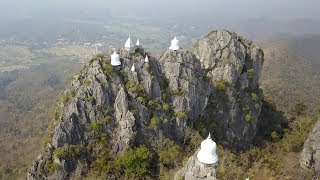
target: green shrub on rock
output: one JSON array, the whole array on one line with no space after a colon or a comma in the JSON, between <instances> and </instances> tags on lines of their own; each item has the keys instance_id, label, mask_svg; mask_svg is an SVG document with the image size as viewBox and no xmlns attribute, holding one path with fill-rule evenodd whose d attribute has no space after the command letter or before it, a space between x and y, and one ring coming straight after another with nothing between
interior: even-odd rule
<instances>
[{"instance_id":1,"label":"green shrub on rock","mask_svg":"<svg viewBox=\"0 0 320 180\"><path fill-rule=\"evenodd\" d=\"M186 117L186 113L183 111L178 111L180 112L176 112L175 115L178 119L182 119Z\"/></svg>"},{"instance_id":2,"label":"green shrub on rock","mask_svg":"<svg viewBox=\"0 0 320 180\"><path fill-rule=\"evenodd\" d=\"M252 116L250 114L246 114L245 119L248 123L249 122L252 120Z\"/></svg>"},{"instance_id":3,"label":"green shrub on rock","mask_svg":"<svg viewBox=\"0 0 320 180\"><path fill-rule=\"evenodd\" d=\"M44 170L49 174L51 174L58 168L58 164L54 163L52 159L47 159L45 162L44 166Z\"/></svg>"},{"instance_id":4,"label":"green shrub on rock","mask_svg":"<svg viewBox=\"0 0 320 180\"><path fill-rule=\"evenodd\" d=\"M248 71L247 69L247 74L249 79L253 79L254 77L254 69L249 69Z\"/></svg>"},{"instance_id":5,"label":"green shrub on rock","mask_svg":"<svg viewBox=\"0 0 320 180\"><path fill-rule=\"evenodd\" d=\"M119 166L123 168L124 170L125 175L131 177L129 176L134 176L136 175L140 177L146 176L148 173L149 162L151 157L151 153L148 148L147 148L143 145L141 145L141 146L135 149L130 149L126 152L122 155L124 156L119 157L118 162Z\"/></svg>"},{"instance_id":6,"label":"green shrub on rock","mask_svg":"<svg viewBox=\"0 0 320 180\"><path fill-rule=\"evenodd\" d=\"M103 70L105 74L110 76L111 77L115 76L116 72L115 68L109 63L105 63L103 66Z\"/></svg>"}]
</instances>

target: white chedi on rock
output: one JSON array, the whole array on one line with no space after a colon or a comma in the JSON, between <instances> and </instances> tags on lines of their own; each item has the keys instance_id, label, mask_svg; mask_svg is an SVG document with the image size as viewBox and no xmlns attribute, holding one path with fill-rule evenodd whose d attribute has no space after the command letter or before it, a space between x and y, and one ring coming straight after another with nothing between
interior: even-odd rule
<instances>
[{"instance_id":1,"label":"white chedi on rock","mask_svg":"<svg viewBox=\"0 0 320 180\"><path fill-rule=\"evenodd\" d=\"M119 53L118 55L115 50L114 52L111 56L111 65L114 66L120 66L121 64Z\"/></svg>"},{"instance_id":2,"label":"white chedi on rock","mask_svg":"<svg viewBox=\"0 0 320 180\"><path fill-rule=\"evenodd\" d=\"M136 42L136 46L140 46L141 45L139 37Z\"/></svg>"},{"instance_id":3,"label":"white chedi on rock","mask_svg":"<svg viewBox=\"0 0 320 180\"><path fill-rule=\"evenodd\" d=\"M145 63L148 63L149 61L149 59L147 55L146 55L145 59Z\"/></svg>"},{"instance_id":4,"label":"white chedi on rock","mask_svg":"<svg viewBox=\"0 0 320 180\"><path fill-rule=\"evenodd\" d=\"M170 50L174 50L175 51L180 49L179 44L179 40L175 37L171 42L171 46L169 48Z\"/></svg>"},{"instance_id":5,"label":"white chedi on rock","mask_svg":"<svg viewBox=\"0 0 320 180\"><path fill-rule=\"evenodd\" d=\"M131 68L131 71L134 72L135 70L135 65L133 64Z\"/></svg>"},{"instance_id":6,"label":"white chedi on rock","mask_svg":"<svg viewBox=\"0 0 320 180\"><path fill-rule=\"evenodd\" d=\"M134 48L133 42L131 38L131 36L129 36L124 46L125 48L129 53L132 52L133 48Z\"/></svg>"},{"instance_id":7,"label":"white chedi on rock","mask_svg":"<svg viewBox=\"0 0 320 180\"><path fill-rule=\"evenodd\" d=\"M201 145L200 150L197 155L198 160L203 163L208 165L215 164L218 162L218 157L216 151L216 147L217 149L216 143L211 139L211 135L209 134L208 138L203 141L202 141Z\"/></svg>"}]
</instances>

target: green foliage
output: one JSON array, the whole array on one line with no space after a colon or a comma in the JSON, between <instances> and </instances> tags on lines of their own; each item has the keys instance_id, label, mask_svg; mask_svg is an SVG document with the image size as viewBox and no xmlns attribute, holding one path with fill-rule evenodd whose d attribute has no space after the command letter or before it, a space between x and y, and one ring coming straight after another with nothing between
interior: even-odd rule
<instances>
[{"instance_id":1,"label":"green foliage","mask_svg":"<svg viewBox=\"0 0 320 180\"><path fill-rule=\"evenodd\" d=\"M85 86L89 86L91 83L89 79L85 79L83 82L84 87Z\"/></svg>"},{"instance_id":2,"label":"green foliage","mask_svg":"<svg viewBox=\"0 0 320 180\"><path fill-rule=\"evenodd\" d=\"M291 150L295 152L299 152L302 150L305 139L309 136L310 130L314 128L313 127L316 121L316 119L307 117L300 117L296 119L289 125L290 130L293 132L298 132L296 133L292 133L288 135L287 134L288 142L290 142L291 148Z\"/></svg>"},{"instance_id":3,"label":"green foliage","mask_svg":"<svg viewBox=\"0 0 320 180\"><path fill-rule=\"evenodd\" d=\"M68 91L64 94L66 95L62 95L60 101L64 103L70 102L69 101L70 99L74 97L75 97L76 93L75 91L71 90Z\"/></svg>"},{"instance_id":4,"label":"green foliage","mask_svg":"<svg viewBox=\"0 0 320 180\"><path fill-rule=\"evenodd\" d=\"M156 128L160 122L159 118L155 116L151 118L150 125L152 128Z\"/></svg>"},{"instance_id":5,"label":"green foliage","mask_svg":"<svg viewBox=\"0 0 320 180\"><path fill-rule=\"evenodd\" d=\"M201 72L198 76L200 80L204 81L209 83L210 82L210 78L208 77L206 72Z\"/></svg>"},{"instance_id":6,"label":"green foliage","mask_svg":"<svg viewBox=\"0 0 320 180\"><path fill-rule=\"evenodd\" d=\"M146 100L142 97L140 95L137 99L139 103L144 103L145 101Z\"/></svg>"},{"instance_id":7,"label":"green foliage","mask_svg":"<svg viewBox=\"0 0 320 180\"><path fill-rule=\"evenodd\" d=\"M101 120L97 120L99 121L95 121L89 124L91 125L89 126L90 130L96 132L100 132L101 130L101 126L105 123Z\"/></svg>"},{"instance_id":8,"label":"green foliage","mask_svg":"<svg viewBox=\"0 0 320 180\"><path fill-rule=\"evenodd\" d=\"M312 177L313 173L302 170L300 166L296 166L297 161L300 157L300 153L304 142L307 139L308 135L313 128L316 119L303 117L299 117L290 124L290 129L286 131L284 136L280 136L277 132L272 133L272 136L278 140L272 143L267 142L259 147L254 147L249 150L235 154L229 150L225 149L218 145L219 164L218 169L218 179L244 179L248 177L251 179L270 179L270 177L277 179L281 179L286 176L293 176L297 179L307 179L307 177Z\"/></svg>"},{"instance_id":9,"label":"green foliage","mask_svg":"<svg viewBox=\"0 0 320 180\"><path fill-rule=\"evenodd\" d=\"M103 67L103 71L105 74L110 76L111 77L115 76L116 72L115 68L109 63L104 63Z\"/></svg>"},{"instance_id":10,"label":"green foliage","mask_svg":"<svg viewBox=\"0 0 320 180\"><path fill-rule=\"evenodd\" d=\"M177 90L173 90L172 92L173 94L178 96L182 96L186 93L186 89L185 89L181 87L180 86Z\"/></svg>"},{"instance_id":11,"label":"green foliage","mask_svg":"<svg viewBox=\"0 0 320 180\"><path fill-rule=\"evenodd\" d=\"M58 167L59 166L55 163L54 163L52 159L47 159L45 162L44 166L44 170L49 174L52 174Z\"/></svg>"},{"instance_id":12,"label":"green foliage","mask_svg":"<svg viewBox=\"0 0 320 180\"><path fill-rule=\"evenodd\" d=\"M135 149L130 149L126 152L122 155L124 156L119 157L118 162L119 166L123 168L124 170L125 175L131 177L129 176L134 176L136 175L140 177L146 176L148 173L149 162L151 157L151 153L148 148L147 148L143 145L141 145L141 146Z\"/></svg>"},{"instance_id":13,"label":"green foliage","mask_svg":"<svg viewBox=\"0 0 320 180\"><path fill-rule=\"evenodd\" d=\"M147 72L148 72L151 76L153 71L151 66L150 65L150 64L146 64L146 67L145 68Z\"/></svg>"},{"instance_id":14,"label":"green foliage","mask_svg":"<svg viewBox=\"0 0 320 180\"><path fill-rule=\"evenodd\" d=\"M274 130L271 134L272 139L278 139L279 137L278 133L275 131Z\"/></svg>"},{"instance_id":15,"label":"green foliage","mask_svg":"<svg viewBox=\"0 0 320 180\"><path fill-rule=\"evenodd\" d=\"M252 120L252 116L250 114L246 114L245 116L245 120L248 122L250 122Z\"/></svg>"},{"instance_id":16,"label":"green foliage","mask_svg":"<svg viewBox=\"0 0 320 180\"><path fill-rule=\"evenodd\" d=\"M287 127L287 122L284 116L283 112L278 111L274 101L267 97L263 97L262 102L261 112L260 115L261 119L259 128L258 133L256 137L256 143L259 144L262 142L262 139L270 140L270 141L275 139L273 138L272 137L272 133L276 132L279 137L282 138L283 134L284 134L283 129Z\"/></svg>"},{"instance_id":17,"label":"green foliage","mask_svg":"<svg viewBox=\"0 0 320 180\"><path fill-rule=\"evenodd\" d=\"M54 151L54 153L53 153L55 157L60 158L66 158L68 155L68 150L67 152L66 148L62 147L58 148L57 147Z\"/></svg>"},{"instance_id":18,"label":"green foliage","mask_svg":"<svg viewBox=\"0 0 320 180\"><path fill-rule=\"evenodd\" d=\"M214 85L217 91L221 92L225 92L227 89L227 88L231 86L229 82L224 80L218 80L216 81L215 81Z\"/></svg>"},{"instance_id":19,"label":"green foliage","mask_svg":"<svg viewBox=\"0 0 320 180\"><path fill-rule=\"evenodd\" d=\"M161 110L162 106L161 105L162 102L160 101L156 101L150 100L148 103L149 108L151 108L153 110Z\"/></svg>"},{"instance_id":20,"label":"green foliage","mask_svg":"<svg viewBox=\"0 0 320 180\"><path fill-rule=\"evenodd\" d=\"M299 103L295 105L292 111L292 113L296 116L306 116L307 111L307 107L306 105L302 103Z\"/></svg>"},{"instance_id":21,"label":"green foliage","mask_svg":"<svg viewBox=\"0 0 320 180\"><path fill-rule=\"evenodd\" d=\"M89 61L91 65L94 61L98 60L101 60L105 58L105 55L101 54L98 54Z\"/></svg>"},{"instance_id":22,"label":"green foliage","mask_svg":"<svg viewBox=\"0 0 320 180\"><path fill-rule=\"evenodd\" d=\"M249 79L253 79L254 77L254 73L255 75L254 69L249 69L248 68L247 73Z\"/></svg>"},{"instance_id":23,"label":"green foliage","mask_svg":"<svg viewBox=\"0 0 320 180\"><path fill-rule=\"evenodd\" d=\"M90 130L89 137L93 139L99 139L104 141L105 139L106 141L107 136L106 132L105 134L103 130L104 125L105 125L110 122L110 121L112 118L113 117L109 116L109 115L104 118L99 120L97 120L89 124L88 129Z\"/></svg>"},{"instance_id":24,"label":"green foliage","mask_svg":"<svg viewBox=\"0 0 320 180\"><path fill-rule=\"evenodd\" d=\"M87 99L87 101L91 103L92 104L96 103L95 102L95 98L92 96L88 96Z\"/></svg>"},{"instance_id":25,"label":"green foliage","mask_svg":"<svg viewBox=\"0 0 320 180\"><path fill-rule=\"evenodd\" d=\"M310 147L310 151L313 155L314 154L317 152L317 149L313 147Z\"/></svg>"},{"instance_id":26,"label":"green foliage","mask_svg":"<svg viewBox=\"0 0 320 180\"><path fill-rule=\"evenodd\" d=\"M74 145L66 144L63 146L55 149L53 153L55 157L64 159L68 158L79 157L81 154L81 147L78 145Z\"/></svg>"},{"instance_id":27,"label":"green foliage","mask_svg":"<svg viewBox=\"0 0 320 180\"><path fill-rule=\"evenodd\" d=\"M190 147L194 150L196 150L199 146L203 140L203 139L199 133L198 131L194 130L192 130L190 134L189 134L187 138L187 142L189 146Z\"/></svg>"},{"instance_id":28,"label":"green foliage","mask_svg":"<svg viewBox=\"0 0 320 180\"><path fill-rule=\"evenodd\" d=\"M143 93L145 91L144 86L143 82L142 84L141 82L140 84L133 80L128 80L128 81L125 86L128 92L135 93Z\"/></svg>"},{"instance_id":29,"label":"green foliage","mask_svg":"<svg viewBox=\"0 0 320 180\"><path fill-rule=\"evenodd\" d=\"M159 158L159 162L163 165L167 167L174 167L176 161L178 156L179 155L181 150L180 146L173 141L170 141L163 146L158 152Z\"/></svg>"},{"instance_id":30,"label":"green foliage","mask_svg":"<svg viewBox=\"0 0 320 180\"><path fill-rule=\"evenodd\" d=\"M258 102L259 100L259 96L258 98L257 94L253 93L251 93L251 97L254 102Z\"/></svg>"},{"instance_id":31,"label":"green foliage","mask_svg":"<svg viewBox=\"0 0 320 180\"><path fill-rule=\"evenodd\" d=\"M112 115L113 111L112 107L108 107L103 110L102 111L103 115L105 116Z\"/></svg>"},{"instance_id":32,"label":"green foliage","mask_svg":"<svg viewBox=\"0 0 320 180\"><path fill-rule=\"evenodd\" d=\"M42 148L46 147L47 145L52 143L52 138L44 138L43 140L42 138L41 144Z\"/></svg>"},{"instance_id":33,"label":"green foliage","mask_svg":"<svg viewBox=\"0 0 320 180\"><path fill-rule=\"evenodd\" d=\"M252 58L250 54L248 53L246 53L245 60L250 61L248 60L252 60Z\"/></svg>"},{"instance_id":34,"label":"green foliage","mask_svg":"<svg viewBox=\"0 0 320 180\"><path fill-rule=\"evenodd\" d=\"M163 110L168 111L172 110L172 107L169 105L171 104L165 103L162 105L163 109Z\"/></svg>"},{"instance_id":35,"label":"green foliage","mask_svg":"<svg viewBox=\"0 0 320 180\"><path fill-rule=\"evenodd\" d=\"M186 113L183 111L177 111L179 112L175 112L175 116L179 119L182 119L186 117Z\"/></svg>"}]
</instances>

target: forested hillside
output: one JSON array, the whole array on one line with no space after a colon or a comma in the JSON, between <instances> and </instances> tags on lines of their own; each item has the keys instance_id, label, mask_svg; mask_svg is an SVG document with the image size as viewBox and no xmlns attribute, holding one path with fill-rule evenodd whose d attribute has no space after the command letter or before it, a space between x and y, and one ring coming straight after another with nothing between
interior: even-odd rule
<instances>
[{"instance_id":1,"label":"forested hillside","mask_svg":"<svg viewBox=\"0 0 320 180\"><path fill-rule=\"evenodd\" d=\"M310 111L314 111L320 104L320 99L318 98L320 95L320 66L311 58L317 57L314 55L320 52L315 50L320 44L306 45L310 42L306 41L302 46L302 42L297 40L302 38L293 39L274 40L263 44L263 47L265 55L265 61L262 74L262 86L266 94L274 100L280 109L288 113L293 109L296 104L301 103L305 104ZM312 53L309 52L313 49ZM302 53L307 52L309 53Z\"/></svg>"},{"instance_id":2,"label":"forested hillside","mask_svg":"<svg viewBox=\"0 0 320 180\"><path fill-rule=\"evenodd\" d=\"M40 151L39 147L43 136L47 129L50 117L52 104L54 104L58 95L59 95L75 71L79 69L80 64L77 64L69 62L55 62L49 64L32 67L30 69L22 70L18 70L10 72L4 72L0 74L0 136L3 138L0 138L0 179L15 178L23 178L32 160Z\"/></svg>"}]
</instances>

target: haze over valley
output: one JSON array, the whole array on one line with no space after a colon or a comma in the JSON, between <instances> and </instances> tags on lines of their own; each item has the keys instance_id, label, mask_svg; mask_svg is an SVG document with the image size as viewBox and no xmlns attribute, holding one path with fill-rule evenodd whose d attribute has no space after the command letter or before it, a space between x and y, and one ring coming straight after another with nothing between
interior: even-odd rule
<instances>
[{"instance_id":1,"label":"haze over valley","mask_svg":"<svg viewBox=\"0 0 320 180\"><path fill-rule=\"evenodd\" d=\"M21 2L17 0L10 1L0 0L0 143L0 179L24 179L29 171L33 161L47 144L46 139L57 124L52 120L56 115L56 108L73 80L85 72L89 71L87 65L98 59L100 54L109 54L115 48L122 47L130 34L134 41L139 37L143 48L148 54L161 61L172 40L175 36L179 39L182 49L193 52L200 38L208 38L204 35L215 29L226 29L254 42L264 53L263 63L259 87L263 95L256 92L261 101L261 118L276 125L262 133L257 132L252 148L237 155L238 160L245 157L263 157L260 155L254 156L255 151L259 146L261 153L282 154L284 159L270 155L271 158L284 162L288 162L292 167L282 169L281 173L276 171L278 167L270 167L271 161L261 160L261 166L237 163L224 157L221 167L236 170L228 175L227 170L219 169L220 177L225 179L232 178L231 174L249 175L249 169L253 171L252 178L256 172L264 172L262 177L294 177L294 172L300 177L307 177L311 172L304 172L292 161L299 161L304 142L315 125L320 105L320 27L319 1L314 0L304 2L296 0L284 0L280 2L275 0L257 2L253 0L236 1L230 0L225 1L213 0L193 1L172 0L154 1L146 0L132 1L126 0L94 1L76 0L64 1L60 0L52 1L31 0ZM178 160L162 167L159 178L165 179L174 175L183 165L182 161L194 153L189 143L188 148ZM221 157L237 156L219 140L218 144ZM201 139L205 132L200 123L194 124L195 130ZM303 116L297 115L297 106L303 104ZM291 141L298 144L296 149L285 148ZM300 122L305 124L299 131L295 129ZM258 144L256 138L268 144ZM230 89L230 85L224 84L223 87ZM106 170L97 168L100 173ZM302 135L298 139L297 131ZM218 138L220 134L213 136ZM246 174L241 174L243 170Z\"/></svg>"}]
</instances>

